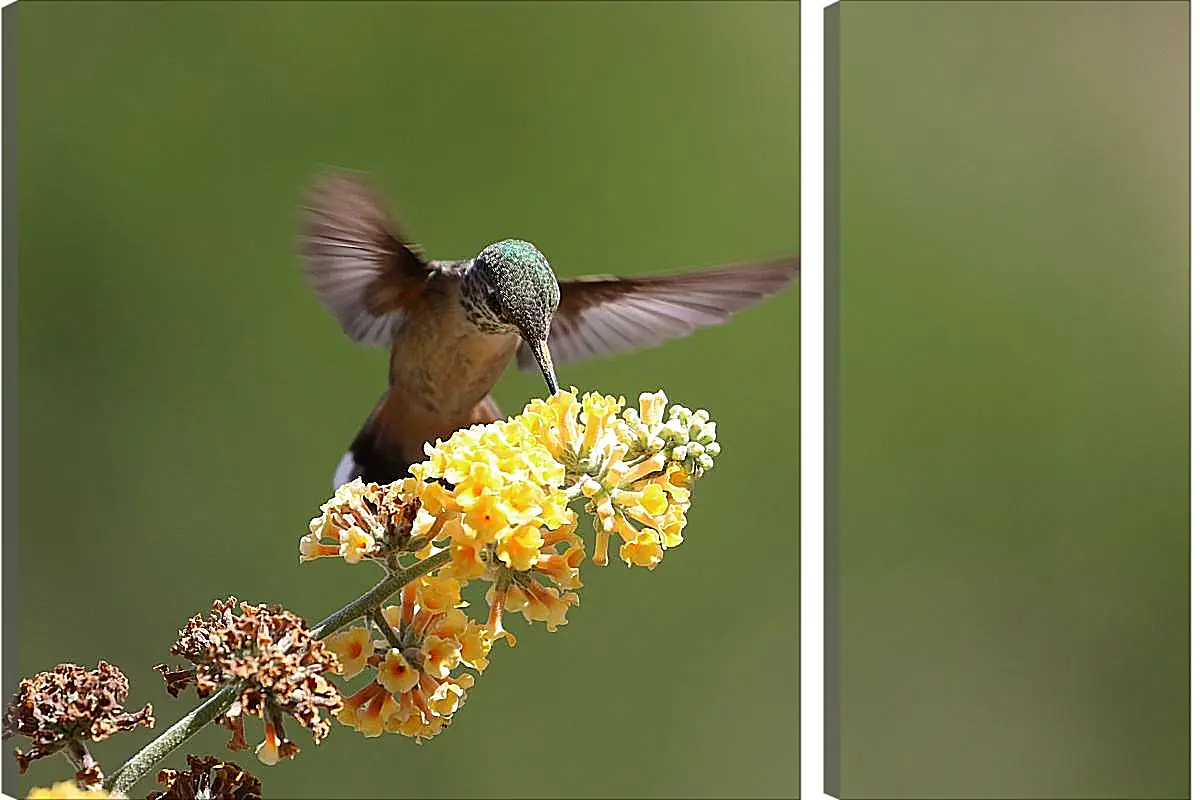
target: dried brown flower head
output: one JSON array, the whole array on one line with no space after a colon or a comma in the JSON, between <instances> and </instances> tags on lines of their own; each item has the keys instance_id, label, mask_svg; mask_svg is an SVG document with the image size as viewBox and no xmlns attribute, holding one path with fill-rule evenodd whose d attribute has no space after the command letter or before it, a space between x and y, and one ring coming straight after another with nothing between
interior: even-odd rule
<instances>
[{"instance_id":1,"label":"dried brown flower head","mask_svg":"<svg viewBox=\"0 0 1200 800\"><path fill-rule=\"evenodd\" d=\"M360 478L337 488L334 496L321 507L321 516L312 519L309 526L310 533L301 539L301 561L327 557L342 557L351 564L367 559L386 564L398 554L416 551L428 543L430 537L413 530L420 504L419 500L406 496L397 485L364 484Z\"/></svg>"},{"instance_id":2,"label":"dried brown flower head","mask_svg":"<svg viewBox=\"0 0 1200 800\"><path fill-rule=\"evenodd\" d=\"M101 768L89 752L78 753L79 768L76 773L76 781L82 786L92 790L101 789L105 777Z\"/></svg>"},{"instance_id":3,"label":"dried brown flower head","mask_svg":"<svg viewBox=\"0 0 1200 800\"><path fill-rule=\"evenodd\" d=\"M18 749L14 755L23 774L31 761L51 755L83 738L100 741L117 732L131 730L140 725L154 727L151 704L134 713L126 713L123 707L129 688L128 678L115 666L101 660L94 671L75 664L60 664L51 670L23 680L4 713L3 739L18 733L31 739L34 746L26 753ZM98 782L99 768L92 763L80 766L84 773L80 779L90 783Z\"/></svg>"},{"instance_id":4,"label":"dried brown flower head","mask_svg":"<svg viewBox=\"0 0 1200 800\"><path fill-rule=\"evenodd\" d=\"M328 732L331 723L321 715L322 708L334 715L343 705L339 692L322 674L338 670L337 657L309 633L304 620L281 607L240 603L241 614L233 613L239 604L235 597L215 602L207 621L196 614L186 625L170 652L185 657L196 666L192 669L173 669L164 664L156 665L173 697L193 682L201 698L209 695L222 685L235 683L244 687L220 722L234 733L228 747L235 750L247 747L242 730L242 714L262 717L266 723L266 740L259 748L259 757L267 763L293 756L299 748L285 738L281 718L285 712L310 731L318 744Z\"/></svg>"},{"instance_id":5,"label":"dried brown flower head","mask_svg":"<svg viewBox=\"0 0 1200 800\"><path fill-rule=\"evenodd\" d=\"M202 757L187 755L188 771L165 769L158 773L158 782L166 787L166 791L155 791L147 796L147 800L236 800L261 800L262 787L260 780L232 762L223 762L212 756L207 755Z\"/></svg>"}]
</instances>

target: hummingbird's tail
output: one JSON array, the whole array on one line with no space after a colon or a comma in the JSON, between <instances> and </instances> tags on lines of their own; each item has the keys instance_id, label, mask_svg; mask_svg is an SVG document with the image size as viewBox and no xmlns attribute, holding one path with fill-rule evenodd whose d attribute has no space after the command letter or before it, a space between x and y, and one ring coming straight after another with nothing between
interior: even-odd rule
<instances>
[{"instance_id":1,"label":"hummingbird's tail","mask_svg":"<svg viewBox=\"0 0 1200 800\"><path fill-rule=\"evenodd\" d=\"M447 438L460 428L476 424L486 424L502 418L504 414L489 394L462 419L447 419L417 412L396 392L389 390L381 398L356 435L335 469L333 480L334 489L359 477L366 483L387 484L407 476L409 466L424 459L424 443Z\"/></svg>"}]
</instances>

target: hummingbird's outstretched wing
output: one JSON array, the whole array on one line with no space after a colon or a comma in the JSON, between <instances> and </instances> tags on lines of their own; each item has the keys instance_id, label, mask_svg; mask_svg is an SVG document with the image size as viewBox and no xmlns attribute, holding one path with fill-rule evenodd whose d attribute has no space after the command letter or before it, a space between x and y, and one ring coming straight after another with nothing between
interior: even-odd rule
<instances>
[{"instance_id":1,"label":"hummingbird's outstretched wing","mask_svg":"<svg viewBox=\"0 0 1200 800\"><path fill-rule=\"evenodd\" d=\"M309 282L318 297L353 341L366 346L378 346L390 343L397 327L402 321L406 305L420 295L429 279L440 272L437 267L426 262L415 248L400 238L377 194L363 178L354 173L338 171L319 175L303 213L300 248Z\"/></svg>"},{"instance_id":2,"label":"hummingbird's outstretched wing","mask_svg":"<svg viewBox=\"0 0 1200 800\"><path fill-rule=\"evenodd\" d=\"M686 336L698 328L721 324L736 312L751 306L790 284L799 274L799 260L796 256L741 266L728 266L677 274L624 279L613 276L592 276L559 281L561 300L550 327L549 345L553 362L559 365L586 358L659 345L665 341ZM520 370L538 369L526 344L517 352Z\"/></svg>"}]
</instances>

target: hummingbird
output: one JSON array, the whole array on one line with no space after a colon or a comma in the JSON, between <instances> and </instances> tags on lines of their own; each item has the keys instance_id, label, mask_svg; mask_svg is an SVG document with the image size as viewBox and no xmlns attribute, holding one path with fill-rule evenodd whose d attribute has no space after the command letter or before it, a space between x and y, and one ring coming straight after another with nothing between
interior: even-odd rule
<instances>
[{"instance_id":1,"label":"hummingbird","mask_svg":"<svg viewBox=\"0 0 1200 800\"><path fill-rule=\"evenodd\" d=\"M403 477L410 465L425 459L424 446L467 426L503 418L490 393L514 356L520 370L539 370L551 395L559 390L556 365L652 346L728 320L731 315L788 286L799 274L799 257L633 278L602 275L558 279L545 256L532 243L512 238L487 245L473 259L429 260L400 233L374 187L359 173L332 171L318 175L303 212L300 251L310 287L352 341L367 347L390 346L388 386L335 469L334 488L357 477L383 485Z\"/></svg>"}]
</instances>

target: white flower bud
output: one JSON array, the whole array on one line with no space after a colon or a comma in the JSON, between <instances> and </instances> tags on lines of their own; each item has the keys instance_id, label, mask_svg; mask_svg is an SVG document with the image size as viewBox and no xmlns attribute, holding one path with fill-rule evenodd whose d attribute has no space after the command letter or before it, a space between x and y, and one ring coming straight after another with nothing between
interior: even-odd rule
<instances>
[{"instance_id":1,"label":"white flower bud","mask_svg":"<svg viewBox=\"0 0 1200 800\"><path fill-rule=\"evenodd\" d=\"M674 443L686 442L688 438L686 429L682 423L677 419L672 419L665 424L659 433L667 442Z\"/></svg>"}]
</instances>

